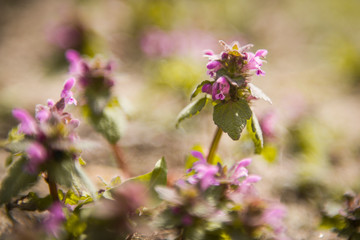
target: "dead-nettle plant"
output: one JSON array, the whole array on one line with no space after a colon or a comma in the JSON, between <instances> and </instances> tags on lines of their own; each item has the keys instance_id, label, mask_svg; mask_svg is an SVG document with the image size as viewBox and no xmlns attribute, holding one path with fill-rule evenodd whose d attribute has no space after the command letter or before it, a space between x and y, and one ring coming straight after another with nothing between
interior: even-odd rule
<instances>
[{"instance_id":1,"label":"dead-nettle plant","mask_svg":"<svg viewBox=\"0 0 360 240\"><path fill-rule=\"evenodd\" d=\"M66 57L70 63L69 73L77 79L77 87L79 94L79 104L81 107L84 118L88 120L95 130L104 136L109 143L119 167L123 171L123 175L128 177L131 175L123 155L121 147L117 144L124 132L125 118L124 112L117 97L113 95L112 90L115 84L115 81L112 75L115 63L111 61L105 61L99 57L89 60L81 57L77 51L73 50L68 50L66 53Z\"/></svg>"},{"instance_id":2,"label":"dead-nettle plant","mask_svg":"<svg viewBox=\"0 0 360 240\"><path fill-rule=\"evenodd\" d=\"M78 142L78 136L75 131L80 122L64 109L69 104L77 104L81 106L85 117L95 129L103 135L113 147L113 151L118 151L116 145L121 136L121 125L116 116L123 115L119 102L110 92L114 82L110 74L113 68L111 63L98 60L91 62L80 57L78 53L71 50L67 52L67 57L70 62L70 73L75 77L65 81L60 100L56 103L49 99L48 105L37 105L34 118L26 110L18 109L13 110L13 116L20 122L19 126L10 131L7 139L1 146L11 153L6 162L8 172L2 182L0 192L0 205L5 205L9 217L15 222L12 212L14 208L30 211L48 211L36 224L37 230L29 233L33 239L138 239L141 234L159 239L285 239L285 228L282 222L285 212L281 205L260 198L253 185L262 178L257 175L248 174L247 166L252 162L250 158L243 159L228 168L216 153L222 132L226 132L233 140L238 140L245 127L254 143L256 154L261 151L263 144L261 128L250 106L252 101L260 98L270 102L269 98L249 80L254 73L261 75L265 74L261 67L267 54L267 50L258 50L255 54L249 51L250 45L242 47L236 42L230 45L220 41L225 50L216 56L211 50L204 53L209 58L208 73L212 79L204 81L197 86L190 98L197 97L201 92L206 94L189 105L179 114L177 124L201 111L208 102L214 106L213 118L217 128L214 138L206 156L200 146L195 147L185 164L184 177L180 179L172 186L167 186L167 167L164 158L159 159L152 171L146 174L126 179L115 177L109 182L103 181L104 187L96 191L80 167L85 161L80 157L81 151ZM42 177L49 186L49 194L43 197L33 192L21 196ZM119 164L126 176L130 173L118 152ZM72 91L76 81L78 86L78 97L74 98Z\"/></svg>"}]
</instances>

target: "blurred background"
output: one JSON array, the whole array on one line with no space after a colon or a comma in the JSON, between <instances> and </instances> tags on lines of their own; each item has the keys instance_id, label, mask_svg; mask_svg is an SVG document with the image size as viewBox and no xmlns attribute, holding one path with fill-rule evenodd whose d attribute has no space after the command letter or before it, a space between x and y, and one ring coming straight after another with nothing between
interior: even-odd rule
<instances>
[{"instance_id":1,"label":"blurred background","mask_svg":"<svg viewBox=\"0 0 360 240\"><path fill-rule=\"evenodd\" d=\"M222 50L217 40L224 40L229 44L233 41L239 41L242 45L252 43L254 52L258 49L268 49L267 63L263 67L267 74L263 77L253 77L253 83L262 89L273 101L272 105L260 100L254 104L253 108L262 124L265 140L265 149L261 155L254 155L246 137L235 143L225 134L219 146L219 154L228 164L249 156L254 157L250 172L263 176L258 191L262 196L286 204L288 211L286 221L289 234L293 239L336 239L329 230L318 228L321 221L321 212L334 212L339 208L342 195L348 191L360 192L359 170L360 158L360 1L320 0L315 1L267 0L196 0L127 0L79 1L0 0L0 139L6 138L9 130L17 124L11 115L11 110L16 107L24 108L33 113L36 104L46 104L47 98L58 99L65 80L69 78L68 65L64 54L67 49L75 49L85 56L92 57L99 55L116 62L114 94L120 98L128 117L126 132L120 142L127 161L134 173L139 174L150 171L157 160L163 156L167 161L171 178L180 178L184 172L183 163L194 145L201 144L205 149L209 147L215 129L210 108L182 124L179 129L175 128L177 114L188 104L192 89L203 80L207 79L206 68L207 59L203 58L203 49L213 49L216 53ZM83 157L88 163L85 169L96 183L98 175L108 180L118 173L112 154L105 140L88 126L86 122L82 122L80 133L82 139L93 143L91 148L84 148ZM75 106L67 110L82 118ZM4 164L0 162L0 179L5 174ZM6 152L1 151L0 158L5 162Z\"/></svg>"}]
</instances>

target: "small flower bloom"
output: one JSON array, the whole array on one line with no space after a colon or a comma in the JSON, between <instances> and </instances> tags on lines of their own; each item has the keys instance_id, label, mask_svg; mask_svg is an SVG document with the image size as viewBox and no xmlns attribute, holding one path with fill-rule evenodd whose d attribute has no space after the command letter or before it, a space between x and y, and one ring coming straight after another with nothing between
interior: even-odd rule
<instances>
[{"instance_id":1,"label":"small flower bloom","mask_svg":"<svg viewBox=\"0 0 360 240\"><path fill-rule=\"evenodd\" d=\"M61 98L64 98L66 104L72 104L76 105L77 103L76 99L74 98L73 97L73 93L71 91L72 88L75 84L75 79L73 78L69 78L65 83L63 89L61 93Z\"/></svg>"},{"instance_id":2,"label":"small flower bloom","mask_svg":"<svg viewBox=\"0 0 360 240\"><path fill-rule=\"evenodd\" d=\"M212 84L210 83L206 83L208 84L204 84L202 88L202 92L210 94L212 94Z\"/></svg>"},{"instance_id":3,"label":"small flower bloom","mask_svg":"<svg viewBox=\"0 0 360 240\"><path fill-rule=\"evenodd\" d=\"M237 185L237 184L241 183L239 181L239 178L246 177L248 176L248 171L245 167L249 165L251 163L251 159L250 158L246 158L239 162L231 169L230 168L230 172L232 172L232 175L230 176L230 180L232 180L232 183Z\"/></svg>"},{"instance_id":4,"label":"small flower bloom","mask_svg":"<svg viewBox=\"0 0 360 240\"><path fill-rule=\"evenodd\" d=\"M242 193L243 194L249 194L253 192L253 186L252 184L257 182L261 180L261 177L257 175L250 175L243 181L242 181L239 187L238 191Z\"/></svg>"},{"instance_id":5,"label":"small flower bloom","mask_svg":"<svg viewBox=\"0 0 360 240\"><path fill-rule=\"evenodd\" d=\"M194 157L198 158L199 160L200 161L195 162L192 169L196 172L196 173L188 178L188 182L191 184L195 184L199 182L200 182L200 186L203 191L204 191L209 187L213 185L219 185L219 181L215 177L219 170L218 166L212 165L207 163L203 156L200 152L193 151L192 153Z\"/></svg>"},{"instance_id":6,"label":"small flower bloom","mask_svg":"<svg viewBox=\"0 0 360 240\"><path fill-rule=\"evenodd\" d=\"M230 86L228 82L224 76L220 76L217 81L213 84L212 89L212 96L213 100L224 100L226 96L227 95L228 95L230 90Z\"/></svg>"},{"instance_id":7,"label":"small flower bloom","mask_svg":"<svg viewBox=\"0 0 360 240\"><path fill-rule=\"evenodd\" d=\"M21 132L29 135L38 133L37 132L37 126L35 121L33 118L26 110L22 109L14 109L12 112L13 116L19 121L20 121L20 126L19 131Z\"/></svg>"},{"instance_id":8,"label":"small flower bloom","mask_svg":"<svg viewBox=\"0 0 360 240\"><path fill-rule=\"evenodd\" d=\"M221 67L221 63L218 61L211 61L207 64L207 68L210 70L212 70L216 71L220 69Z\"/></svg>"}]
</instances>

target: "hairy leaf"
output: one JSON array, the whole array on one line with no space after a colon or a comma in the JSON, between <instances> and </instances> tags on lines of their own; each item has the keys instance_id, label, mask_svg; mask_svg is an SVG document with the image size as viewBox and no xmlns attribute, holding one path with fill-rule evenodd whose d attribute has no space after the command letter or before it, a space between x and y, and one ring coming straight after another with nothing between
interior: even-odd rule
<instances>
[{"instance_id":1,"label":"hairy leaf","mask_svg":"<svg viewBox=\"0 0 360 240\"><path fill-rule=\"evenodd\" d=\"M213 118L214 123L230 136L234 140L238 140L240 137L242 131L245 127L248 119L250 119L252 115L252 112L247 102L243 99L239 99L238 101L221 102L214 107Z\"/></svg>"},{"instance_id":2,"label":"hairy leaf","mask_svg":"<svg viewBox=\"0 0 360 240\"><path fill-rule=\"evenodd\" d=\"M199 113L207 103L207 97L204 97L193 102L186 106L179 114L177 118L176 128L177 127L178 127L181 121L182 121L187 118L189 118Z\"/></svg>"},{"instance_id":3,"label":"hairy leaf","mask_svg":"<svg viewBox=\"0 0 360 240\"><path fill-rule=\"evenodd\" d=\"M18 161L14 162L9 169L7 174L3 180L1 184L0 193L0 206L5 203L10 202L12 198L16 196L21 192L26 190L33 186L38 180L38 175L36 174L34 175L27 173L24 169L27 160L25 157L21 157Z\"/></svg>"},{"instance_id":4,"label":"hairy leaf","mask_svg":"<svg viewBox=\"0 0 360 240\"><path fill-rule=\"evenodd\" d=\"M272 104L272 102L270 98L259 88L253 84L252 83L248 83L248 84L250 91L251 95L257 99L262 99Z\"/></svg>"},{"instance_id":5,"label":"hairy leaf","mask_svg":"<svg viewBox=\"0 0 360 240\"><path fill-rule=\"evenodd\" d=\"M254 112L253 111L252 116L247 122L247 130L254 144L255 148L255 152L256 154L260 154L263 148L263 138L262 131L257 118Z\"/></svg>"}]
</instances>

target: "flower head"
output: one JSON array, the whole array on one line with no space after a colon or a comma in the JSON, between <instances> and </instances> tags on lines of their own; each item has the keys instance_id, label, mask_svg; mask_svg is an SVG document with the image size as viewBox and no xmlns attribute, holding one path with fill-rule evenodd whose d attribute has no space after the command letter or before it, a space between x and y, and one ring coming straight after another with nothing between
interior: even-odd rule
<instances>
[{"instance_id":1,"label":"flower head","mask_svg":"<svg viewBox=\"0 0 360 240\"><path fill-rule=\"evenodd\" d=\"M261 68L265 61L263 60L266 56L268 52L264 49L260 49L255 53L248 51L253 45L249 44L241 47L238 42L233 42L230 46L223 41L219 41L224 49L220 54L214 54L211 50L207 50L204 56L208 58L209 62L207 63L208 75L213 78L213 82L204 84L201 91L208 94L211 94L214 101L218 100L225 101L230 99L235 100L240 97L248 101L252 99L258 99L253 97L248 85L250 78L254 73L262 76L266 74Z\"/></svg>"}]
</instances>

